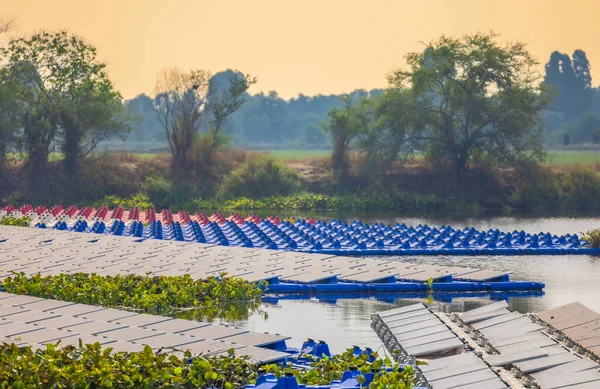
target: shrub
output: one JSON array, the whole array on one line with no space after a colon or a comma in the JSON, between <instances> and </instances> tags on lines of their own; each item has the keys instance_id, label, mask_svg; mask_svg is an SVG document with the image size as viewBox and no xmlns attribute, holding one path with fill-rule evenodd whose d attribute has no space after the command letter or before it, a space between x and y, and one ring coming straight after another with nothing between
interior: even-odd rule
<instances>
[{"instance_id":1,"label":"shrub","mask_svg":"<svg viewBox=\"0 0 600 389\"><path fill-rule=\"evenodd\" d=\"M247 318L248 314L259 308L263 284L255 284L236 278L226 278L224 274L219 278L211 277L205 280L193 280L189 275L168 277L164 276L144 276L130 275L114 277L80 273L41 277L39 274L28 278L23 272L12 277L8 277L0 281L0 288L10 293L62 300L71 302L118 308L134 309L145 313L167 315L176 317L201 320L205 319L222 318L229 320L237 320Z\"/></svg>"},{"instance_id":2,"label":"shrub","mask_svg":"<svg viewBox=\"0 0 600 389\"><path fill-rule=\"evenodd\" d=\"M580 166L575 166L564 175L560 181L562 191L564 198L565 208L575 210L600 209L600 173L586 167Z\"/></svg>"},{"instance_id":3,"label":"shrub","mask_svg":"<svg viewBox=\"0 0 600 389\"><path fill-rule=\"evenodd\" d=\"M388 196L384 195L373 195L365 197L343 196L335 196L308 194L284 197L271 197L255 200L244 197L226 201L223 207L233 210L360 210L382 210L405 211L455 211L476 212L480 211L479 205L450 197L439 197L434 195L426 196L403 193L399 192Z\"/></svg>"},{"instance_id":4,"label":"shrub","mask_svg":"<svg viewBox=\"0 0 600 389\"><path fill-rule=\"evenodd\" d=\"M21 218L17 218L9 215L10 216L5 216L0 219L0 225L15 226L20 226L24 227L29 226L31 220L23 215Z\"/></svg>"},{"instance_id":5,"label":"shrub","mask_svg":"<svg viewBox=\"0 0 600 389\"><path fill-rule=\"evenodd\" d=\"M134 208L145 209L154 208L154 206L147 195L143 194L137 194L133 196L128 198L122 198L118 196L114 195L110 195L106 196L101 200L95 203L96 207L102 206L106 206L110 208L121 207L127 209Z\"/></svg>"},{"instance_id":6,"label":"shrub","mask_svg":"<svg viewBox=\"0 0 600 389\"><path fill-rule=\"evenodd\" d=\"M263 369L268 372L274 373L277 377L282 376L286 373L294 374L300 383L311 385L326 385L335 380L340 380L344 372L354 367L363 373L374 372L382 372L381 376L376 374L369 388L387 388L389 384L396 384L396 388L404 388L411 389L414 385L414 374L411 366L401 371L399 364L393 362L388 358L382 359L378 358L377 352L372 355L376 358L373 362L369 362L369 357L365 354L358 356L354 354L354 349L348 349L344 353L327 358L315 359L311 364L311 370L300 370L288 367L281 367L277 365L266 365Z\"/></svg>"},{"instance_id":7,"label":"shrub","mask_svg":"<svg viewBox=\"0 0 600 389\"><path fill-rule=\"evenodd\" d=\"M297 191L300 186L300 181L296 173L280 162L269 156L250 155L242 166L232 171L230 175L225 178L221 186L220 194L225 198L246 197L256 199L271 196L284 196L289 195Z\"/></svg>"},{"instance_id":8,"label":"shrub","mask_svg":"<svg viewBox=\"0 0 600 389\"><path fill-rule=\"evenodd\" d=\"M161 209L165 209L171 207L182 207L192 199L196 192L192 182L188 181L171 181L163 177L149 177L144 184L145 192L152 203L157 207Z\"/></svg>"},{"instance_id":9,"label":"shrub","mask_svg":"<svg viewBox=\"0 0 600 389\"><path fill-rule=\"evenodd\" d=\"M600 248L600 229L594 229L583 232L581 238L587 241L592 248Z\"/></svg>"},{"instance_id":10,"label":"shrub","mask_svg":"<svg viewBox=\"0 0 600 389\"><path fill-rule=\"evenodd\" d=\"M188 352L181 358L163 353L157 355L148 345L142 352L124 352L112 353L112 348L102 348L99 343L77 347L70 346L59 348L52 344L48 344L45 349L33 351L30 346L24 347L5 344L0 345L0 387L5 388L147 388L217 388L230 389L242 387L256 377L257 366L249 362L247 357L235 357L232 349L226 356L198 357L188 360L191 356Z\"/></svg>"}]
</instances>

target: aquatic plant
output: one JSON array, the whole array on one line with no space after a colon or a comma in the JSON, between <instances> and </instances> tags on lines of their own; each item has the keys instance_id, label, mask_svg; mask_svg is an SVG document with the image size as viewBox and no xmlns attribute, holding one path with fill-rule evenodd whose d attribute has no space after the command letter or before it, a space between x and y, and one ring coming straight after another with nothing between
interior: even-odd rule
<instances>
[{"instance_id":1,"label":"aquatic plant","mask_svg":"<svg viewBox=\"0 0 600 389\"><path fill-rule=\"evenodd\" d=\"M596 228L598 229L592 229L581 233L581 238L587 241L592 248L600 248L600 228Z\"/></svg>"},{"instance_id":2,"label":"aquatic plant","mask_svg":"<svg viewBox=\"0 0 600 389\"><path fill-rule=\"evenodd\" d=\"M262 367L267 372L272 373L279 377L287 373L291 373L297 378L298 382L309 385L325 385L334 380L340 380L345 371L355 368L364 374L369 372L380 373L375 375L374 379L369 386L371 388L391 388L390 384L394 384L396 388L412 388L414 384L414 373L411 367L401 368L399 364L394 362L389 358L381 359L376 352L371 354L374 359L370 358L368 354L354 355L354 349L348 349L344 353L330 357L324 357L320 359L313 357L314 361L310 364L311 368L308 370L299 370L292 367L284 367L272 364Z\"/></svg>"},{"instance_id":3,"label":"aquatic plant","mask_svg":"<svg viewBox=\"0 0 600 389\"><path fill-rule=\"evenodd\" d=\"M45 349L35 350L28 346L23 348L13 344L0 344L0 388L24 389L29 388L125 388L206 388L231 389L245 385L256 377L257 367L248 361L247 357L235 356L232 349L227 355L206 357L201 355L190 360L191 354L187 353L182 358L164 353L156 353L147 345L142 352L115 352L110 348L102 348L99 343L84 345L80 343L79 347L68 346L61 349L53 344L48 344Z\"/></svg>"},{"instance_id":4,"label":"aquatic plant","mask_svg":"<svg viewBox=\"0 0 600 389\"><path fill-rule=\"evenodd\" d=\"M29 226L29 225L31 221L32 220L25 216L23 216L19 218L10 215L6 216L5 216L0 219L0 225L15 226Z\"/></svg>"},{"instance_id":5,"label":"aquatic plant","mask_svg":"<svg viewBox=\"0 0 600 389\"><path fill-rule=\"evenodd\" d=\"M179 276L145 276L131 275L103 276L95 274L76 273L44 277L38 274L30 277L22 273L14 273L13 277L8 277L0 281L0 289L10 293L62 300L72 302L139 311L144 313L165 315L180 318L201 320L219 318L230 320L246 319L250 313L258 310L265 283L256 284L237 278L228 277L225 273L218 277L210 277L204 280L194 280L189 275Z\"/></svg>"},{"instance_id":6,"label":"aquatic plant","mask_svg":"<svg viewBox=\"0 0 600 389\"><path fill-rule=\"evenodd\" d=\"M121 207L127 209L134 208L145 209L154 208L154 206L147 195L142 193L126 198L121 197L114 195L110 195L106 196L102 199L96 202L95 206L106 206L110 208Z\"/></svg>"}]
</instances>

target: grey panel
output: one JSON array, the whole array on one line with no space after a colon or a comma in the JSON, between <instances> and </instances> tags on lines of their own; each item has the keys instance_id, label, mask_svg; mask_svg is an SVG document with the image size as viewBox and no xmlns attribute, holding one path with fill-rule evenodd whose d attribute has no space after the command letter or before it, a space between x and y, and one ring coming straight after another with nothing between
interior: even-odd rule
<instances>
[{"instance_id":1,"label":"grey panel","mask_svg":"<svg viewBox=\"0 0 600 389\"><path fill-rule=\"evenodd\" d=\"M508 313L485 320L474 323L471 325L476 329L481 330L487 328L497 325L502 324L518 319L523 319L522 315L516 312L508 312ZM527 320L529 319L524 319Z\"/></svg>"},{"instance_id":2,"label":"grey panel","mask_svg":"<svg viewBox=\"0 0 600 389\"><path fill-rule=\"evenodd\" d=\"M413 339L417 339L426 336L445 332L449 332L448 328L440 322L439 324L429 327L417 330L404 333L399 333L394 335L399 342L401 342Z\"/></svg>"},{"instance_id":3,"label":"grey panel","mask_svg":"<svg viewBox=\"0 0 600 389\"><path fill-rule=\"evenodd\" d=\"M415 304L407 306L397 308L377 313L382 319L388 317L400 314L407 312L415 311L416 310L426 308L423 304L419 303L420 304Z\"/></svg>"},{"instance_id":4,"label":"grey panel","mask_svg":"<svg viewBox=\"0 0 600 389\"><path fill-rule=\"evenodd\" d=\"M277 343L291 338L289 337L264 333L250 332L246 332L248 333L239 334L227 337L220 338L221 340L229 342L241 344L249 346L265 346Z\"/></svg>"},{"instance_id":5,"label":"grey panel","mask_svg":"<svg viewBox=\"0 0 600 389\"><path fill-rule=\"evenodd\" d=\"M571 374L569 375L565 374L555 375L547 377L539 377L536 381L543 389L553 389L557 388L570 387L577 384L594 383L596 388L600 388L600 373L595 371L583 371L576 374Z\"/></svg>"},{"instance_id":6,"label":"grey panel","mask_svg":"<svg viewBox=\"0 0 600 389\"><path fill-rule=\"evenodd\" d=\"M587 370L595 369L599 368L598 364L588 359L575 358L577 359L573 362L563 364L541 371L530 374L535 378L545 376L549 376L563 374L569 374Z\"/></svg>"},{"instance_id":7,"label":"grey panel","mask_svg":"<svg viewBox=\"0 0 600 389\"><path fill-rule=\"evenodd\" d=\"M457 387L457 389L504 389L508 387L504 384L499 378L491 378L493 379L478 382Z\"/></svg>"},{"instance_id":8,"label":"grey panel","mask_svg":"<svg viewBox=\"0 0 600 389\"><path fill-rule=\"evenodd\" d=\"M492 371L488 369L489 370L482 370L469 373L461 375L433 381L429 381L433 388L438 389L442 389L459 388L464 385L471 384L492 380L497 377Z\"/></svg>"},{"instance_id":9,"label":"grey panel","mask_svg":"<svg viewBox=\"0 0 600 389\"><path fill-rule=\"evenodd\" d=\"M464 323L469 324L499 316L506 314L510 312L507 308L501 308L493 311L483 312L475 315L471 315L466 318L465 319L464 314L461 318Z\"/></svg>"},{"instance_id":10,"label":"grey panel","mask_svg":"<svg viewBox=\"0 0 600 389\"><path fill-rule=\"evenodd\" d=\"M502 366L512 364L516 362L524 361L535 358L544 357L548 354L540 348L533 348L517 352L498 355L491 355L486 358L487 362L492 366Z\"/></svg>"},{"instance_id":11,"label":"grey panel","mask_svg":"<svg viewBox=\"0 0 600 389\"><path fill-rule=\"evenodd\" d=\"M462 315L463 320L468 320L473 316L477 316L482 313L494 311L503 308L508 308L508 305L506 301L503 300L498 302L481 307L467 312Z\"/></svg>"},{"instance_id":12,"label":"grey panel","mask_svg":"<svg viewBox=\"0 0 600 389\"><path fill-rule=\"evenodd\" d=\"M416 357L421 356L427 355L440 352L452 350L461 350L464 348L464 344L457 338L453 338L416 346L404 348L408 353Z\"/></svg>"},{"instance_id":13,"label":"grey panel","mask_svg":"<svg viewBox=\"0 0 600 389\"><path fill-rule=\"evenodd\" d=\"M474 363L468 364L462 364L458 366L452 366L424 373L424 374L428 381L433 381L445 378L447 378L468 373L481 370L489 369L490 368L479 360Z\"/></svg>"},{"instance_id":14,"label":"grey panel","mask_svg":"<svg viewBox=\"0 0 600 389\"><path fill-rule=\"evenodd\" d=\"M408 340L401 342L404 349L416 346L426 344L443 340L452 339L456 338L456 335L449 331L441 332Z\"/></svg>"},{"instance_id":15,"label":"grey panel","mask_svg":"<svg viewBox=\"0 0 600 389\"><path fill-rule=\"evenodd\" d=\"M423 372L432 371L449 367L454 367L472 364L478 363L482 363L480 359L472 352L466 352L458 355L427 361L427 364L419 366L419 367Z\"/></svg>"},{"instance_id":16,"label":"grey panel","mask_svg":"<svg viewBox=\"0 0 600 389\"><path fill-rule=\"evenodd\" d=\"M563 353L565 354L550 355L546 357L533 359L528 361L519 362L515 364L522 372L527 373L531 373L536 371L548 369L557 366L568 363L577 361L579 358L569 353Z\"/></svg>"}]
</instances>

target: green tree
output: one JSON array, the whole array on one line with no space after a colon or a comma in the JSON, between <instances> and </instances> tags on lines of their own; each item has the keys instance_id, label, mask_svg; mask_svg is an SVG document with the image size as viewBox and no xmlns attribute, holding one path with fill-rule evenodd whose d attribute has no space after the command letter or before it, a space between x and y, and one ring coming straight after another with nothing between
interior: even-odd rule
<instances>
[{"instance_id":1,"label":"green tree","mask_svg":"<svg viewBox=\"0 0 600 389\"><path fill-rule=\"evenodd\" d=\"M126 132L128 127L123 115L121 96L113 87L104 70L105 66L96 59L96 49L79 38L64 31L54 33L47 32L35 34L30 37L12 40L5 54L8 59L8 64L19 76L26 90L22 95L26 108L24 114L23 127L30 161L32 159L43 169L48 157L49 147L57 135L61 135L61 148L65 155L65 171L69 177L74 177L77 172L78 160L92 151L100 141Z\"/></svg>"},{"instance_id":2,"label":"green tree","mask_svg":"<svg viewBox=\"0 0 600 389\"><path fill-rule=\"evenodd\" d=\"M373 117L371 124L360 134L358 144L365 153L366 157L362 168L363 176L375 179L378 175L384 174L393 162L404 158L410 154L413 146L408 137L419 127L416 111L412 109L412 94L411 89L391 87L382 94L371 98Z\"/></svg>"},{"instance_id":3,"label":"green tree","mask_svg":"<svg viewBox=\"0 0 600 389\"><path fill-rule=\"evenodd\" d=\"M190 170L189 154L205 114L209 95L210 80L211 76L207 70L194 70L185 72L177 68L171 68L163 70L157 80L155 87L155 109L159 120L165 131L167 140L171 151L173 173L177 176L183 175Z\"/></svg>"},{"instance_id":4,"label":"green tree","mask_svg":"<svg viewBox=\"0 0 600 389\"><path fill-rule=\"evenodd\" d=\"M19 113L20 111L16 97L19 86L15 84L14 80L10 74L10 69L4 68L0 68L0 178L3 174L6 167L6 162L7 152L17 148L19 123Z\"/></svg>"},{"instance_id":5,"label":"green tree","mask_svg":"<svg viewBox=\"0 0 600 389\"><path fill-rule=\"evenodd\" d=\"M551 54L549 61L545 67L545 71L544 84L551 87L556 95L556 97L551 105L552 109L563 113L568 117L572 119L577 118L593 109L594 99L594 90L591 84L591 67L585 52L581 50L576 50L571 57L567 54L556 51Z\"/></svg>"},{"instance_id":6,"label":"green tree","mask_svg":"<svg viewBox=\"0 0 600 389\"><path fill-rule=\"evenodd\" d=\"M501 165L514 164L522 160L540 161L544 156L540 113L549 104L549 96L539 84L539 78L535 71L537 64L522 43L501 44L496 41L497 35L493 33L479 33L458 38L444 36L426 45L425 50L407 55L408 70L396 70L388 77L393 88L412 88L410 108L415 112L416 123L407 139L423 151L432 162L453 163L458 175L467 168L470 160L474 155L485 155L489 161Z\"/></svg>"},{"instance_id":7,"label":"green tree","mask_svg":"<svg viewBox=\"0 0 600 389\"><path fill-rule=\"evenodd\" d=\"M247 89L256 82L256 78L241 73L237 71L233 71L228 81L229 85L227 87L220 89L215 85L216 80L212 78L209 90L208 119L208 126L206 134L208 141L208 148L205 152L204 157L206 166L210 166L212 162L212 153L218 148L227 144L227 138L224 133L225 131L225 124L230 120L232 115L248 101Z\"/></svg>"},{"instance_id":8,"label":"green tree","mask_svg":"<svg viewBox=\"0 0 600 389\"><path fill-rule=\"evenodd\" d=\"M363 132L368 128L370 121L370 101L366 99L360 99L357 101L348 95L343 95L340 99L343 104L342 107L332 109L328 114L328 120L322 124L323 130L329 134L332 140L333 148L331 159L334 178L338 183L343 183L348 177L349 172L348 153L351 143Z\"/></svg>"}]
</instances>

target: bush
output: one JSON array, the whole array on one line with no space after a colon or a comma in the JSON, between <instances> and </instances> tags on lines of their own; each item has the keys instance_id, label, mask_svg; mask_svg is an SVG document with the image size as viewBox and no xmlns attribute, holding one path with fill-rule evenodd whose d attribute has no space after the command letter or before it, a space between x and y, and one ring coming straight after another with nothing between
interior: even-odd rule
<instances>
[{"instance_id":1,"label":"bush","mask_svg":"<svg viewBox=\"0 0 600 389\"><path fill-rule=\"evenodd\" d=\"M101 200L95 203L96 207L102 206L106 206L110 208L121 207L127 209L134 208L145 209L154 208L153 204L150 200L147 195L143 194L138 194L128 198L122 198L118 196L114 195L110 195L106 196Z\"/></svg>"},{"instance_id":2,"label":"bush","mask_svg":"<svg viewBox=\"0 0 600 389\"><path fill-rule=\"evenodd\" d=\"M21 218L17 218L13 216L5 216L0 219L0 225L15 226L28 227L31 221L31 220L23 215Z\"/></svg>"},{"instance_id":3,"label":"bush","mask_svg":"<svg viewBox=\"0 0 600 389\"><path fill-rule=\"evenodd\" d=\"M254 199L272 196L286 196L296 192L300 186L300 182L296 173L280 162L269 156L251 155L247 159L242 166L232 171L230 175L225 178L221 186L220 193L222 197L227 198L246 197Z\"/></svg>"},{"instance_id":4,"label":"bush","mask_svg":"<svg viewBox=\"0 0 600 389\"><path fill-rule=\"evenodd\" d=\"M114 277L80 273L41 277L39 274L28 278L23 272L12 277L8 277L0 281L0 288L10 293L62 300L71 302L118 308L134 309L145 313L156 314L199 320L218 318L233 320L244 319L259 307L263 284L255 284L236 278L228 278L223 275L219 278L211 277L205 280L193 280L189 275L168 277L127 275Z\"/></svg>"},{"instance_id":5,"label":"bush","mask_svg":"<svg viewBox=\"0 0 600 389\"><path fill-rule=\"evenodd\" d=\"M414 386L414 372L410 366L401 371L399 364L393 362L388 358L382 359L378 358L377 352L372 355L376 358L373 362L369 362L369 357L365 354L358 356L354 354L354 349L348 349L344 353L327 358L315 359L311 364L311 370L299 370L292 367L281 367L277 365L266 365L263 369L268 372L274 373L277 377L282 376L286 373L290 373L294 375L300 383L308 385L327 385L334 380L340 380L344 372L354 367L363 373L374 372L381 372L381 375L376 374L369 388L387 388L389 384L395 384L397 388L404 388L409 389Z\"/></svg>"},{"instance_id":6,"label":"bush","mask_svg":"<svg viewBox=\"0 0 600 389\"><path fill-rule=\"evenodd\" d=\"M582 233L582 234L581 238L587 241L592 248L600 248L600 229L593 229Z\"/></svg>"},{"instance_id":7,"label":"bush","mask_svg":"<svg viewBox=\"0 0 600 389\"><path fill-rule=\"evenodd\" d=\"M583 166L575 166L562 177L561 184L561 188L564 198L564 207L567 209L581 211L591 209L600 209L600 173Z\"/></svg>"},{"instance_id":8,"label":"bush","mask_svg":"<svg viewBox=\"0 0 600 389\"><path fill-rule=\"evenodd\" d=\"M333 196L310 194L282 197L271 197L255 200L244 197L233 200L225 201L224 208L232 210L359 210L424 211L454 211L477 212L481 209L477 204L467 202L451 197L439 197L434 195L426 196L403 193L399 192L388 196L384 195L373 195L365 197L341 196ZM205 204L201 199L192 204L198 206Z\"/></svg>"},{"instance_id":9,"label":"bush","mask_svg":"<svg viewBox=\"0 0 600 389\"><path fill-rule=\"evenodd\" d=\"M166 209L172 207L177 207L182 208L195 196L196 191L191 181L171 181L163 177L149 177L144 184L145 192L152 203L160 209Z\"/></svg>"},{"instance_id":10,"label":"bush","mask_svg":"<svg viewBox=\"0 0 600 389\"><path fill-rule=\"evenodd\" d=\"M48 344L45 349L35 351L28 347L4 344L0 345L0 387L5 388L128 388L216 388L230 389L242 387L256 377L257 366L248 362L248 357L235 357L231 349L227 356L197 357L190 360L191 355L187 352L182 359L172 355L154 353L148 345L142 352L126 352L112 353L112 348L102 348L99 343L77 347L70 346L59 348L52 344Z\"/></svg>"}]
</instances>

